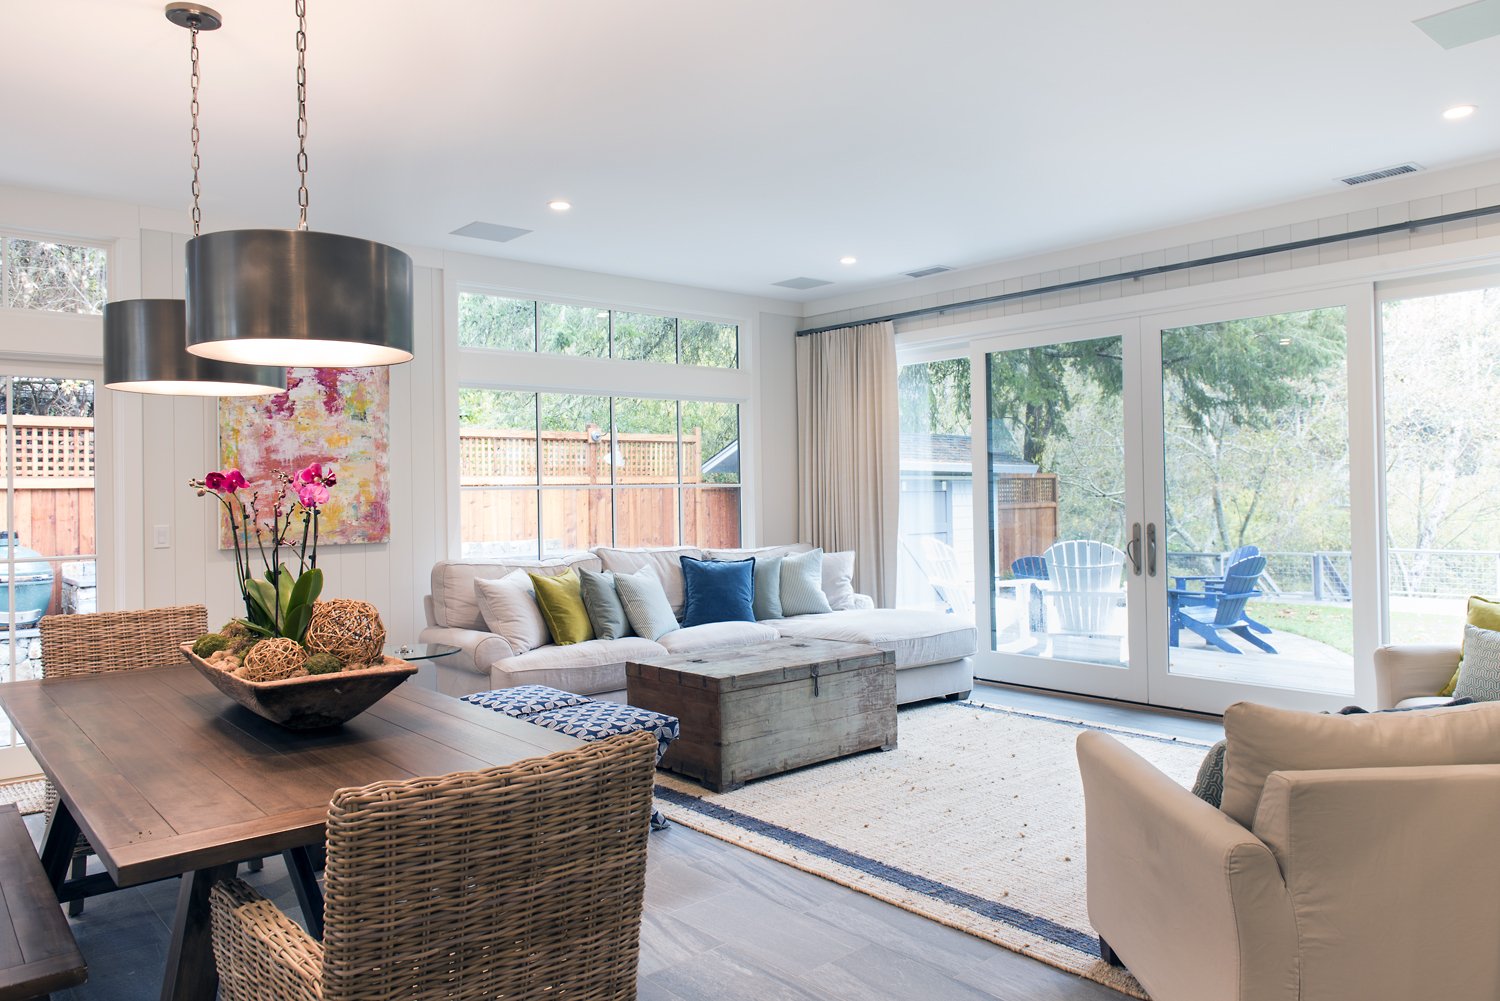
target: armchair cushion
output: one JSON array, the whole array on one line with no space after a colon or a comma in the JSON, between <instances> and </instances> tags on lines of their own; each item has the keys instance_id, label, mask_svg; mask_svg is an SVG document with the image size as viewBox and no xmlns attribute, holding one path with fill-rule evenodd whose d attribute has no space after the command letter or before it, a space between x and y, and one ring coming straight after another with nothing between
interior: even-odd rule
<instances>
[{"instance_id":1,"label":"armchair cushion","mask_svg":"<svg viewBox=\"0 0 1500 1001\"><path fill-rule=\"evenodd\" d=\"M1500 630L1500 602L1472 595L1468 600L1466 612L1466 625L1488 630ZM1461 647L1459 662L1447 684L1437 694L1443 696L1454 695L1467 653L1466 647Z\"/></svg>"},{"instance_id":2,"label":"armchair cushion","mask_svg":"<svg viewBox=\"0 0 1500 1001\"><path fill-rule=\"evenodd\" d=\"M1500 632L1466 624L1464 640L1464 655L1457 675L1454 697L1472 699L1476 701L1500 701Z\"/></svg>"},{"instance_id":3,"label":"armchair cushion","mask_svg":"<svg viewBox=\"0 0 1500 1001\"><path fill-rule=\"evenodd\" d=\"M1483 703L1418 712L1342 716L1300 712L1243 702L1230 706L1223 716L1227 743L1225 785L1222 810L1248 829L1252 824L1268 777L1272 772L1430 765L1500 764L1500 705Z\"/></svg>"}]
</instances>

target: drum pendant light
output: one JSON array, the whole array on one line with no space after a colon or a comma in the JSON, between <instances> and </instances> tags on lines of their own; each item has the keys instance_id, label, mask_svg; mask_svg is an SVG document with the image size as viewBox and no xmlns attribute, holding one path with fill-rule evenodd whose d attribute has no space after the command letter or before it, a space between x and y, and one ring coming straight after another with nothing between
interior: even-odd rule
<instances>
[{"instance_id":1,"label":"drum pendant light","mask_svg":"<svg viewBox=\"0 0 1500 1001\"><path fill-rule=\"evenodd\" d=\"M104 348L104 386L119 391L163 395L222 396L270 395L285 391L285 368L235 364L198 357L186 351L186 308L182 299L134 299L106 303L103 310ZM200 206L198 101L199 69L198 32L216 30L223 20L213 9L185 3L174 3L166 8L167 19L190 30L193 194L192 216L194 235L198 234L201 218Z\"/></svg>"},{"instance_id":2,"label":"drum pendant light","mask_svg":"<svg viewBox=\"0 0 1500 1001\"><path fill-rule=\"evenodd\" d=\"M297 64L299 220L296 230L257 229L224 231L196 237L187 244L187 309L188 351L203 358L262 365L345 368L399 364L413 358L413 279L411 258L402 251L373 241L307 230L306 1L295 0Z\"/></svg>"}]
</instances>

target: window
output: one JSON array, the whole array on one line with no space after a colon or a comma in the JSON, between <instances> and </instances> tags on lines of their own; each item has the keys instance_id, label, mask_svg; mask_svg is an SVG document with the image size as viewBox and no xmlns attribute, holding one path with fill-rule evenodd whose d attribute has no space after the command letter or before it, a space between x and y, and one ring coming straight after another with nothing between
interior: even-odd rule
<instances>
[{"instance_id":1,"label":"window","mask_svg":"<svg viewBox=\"0 0 1500 1001\"><path fill-rule=\"evenodd\" d=\"M1493 502L1500 479L1500 428L1493 415L1494 389L1500 379L1500 286L1469 291L1385 301L1380 312L1384 400L1385 529L1388 557L1387 592L1390 642L1457 644L1462 636L1467 595L1493 596L1500 585L1500 511Z\"/></svg>"},{"instance_id":2,"label":"window","mask_svg":"<svg viewBox=\"0 0 1500 1001\"><path fill-rule=\"evenodd\" d=\"M588 306L508 298L477 292L459 292L459 346L505 350L725 368L738 368L738 325Z\"/></svg>"},{"instance_id":3,"label":"window","mask_svg":"<svg viewBox=\"0 0 1500 1001\"><path fill-rule=\"evenodd\" d=\"M88 314L99 314L107 298L107 252L100 247L59 243L13 236L0 237L0 306L21 309Z\"/></svg>"},{"instance_id":4,"label":"window","mask_svg":"<svg viewBox=\"0 0 1500 1001\"><path fill-rule=\"evenodd\" d=\"M739 406L732 403L626 398L465 388L460 390L460 519L463 556L537 557L582 551L596 545L653 546L682 544L732 548L740 543Z\"/></svg>"}]
</instances>

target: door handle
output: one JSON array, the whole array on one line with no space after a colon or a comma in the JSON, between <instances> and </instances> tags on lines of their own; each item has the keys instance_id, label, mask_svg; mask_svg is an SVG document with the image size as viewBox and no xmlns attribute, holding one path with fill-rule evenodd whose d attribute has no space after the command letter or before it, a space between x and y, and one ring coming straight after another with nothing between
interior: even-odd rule
<instances>
[{"instance_id":1,"label":"door handle","mask_svg":"<svg viewBox=\"0 0 1500 1001\"><path fill-rule=\"evenodd\" d=\"M1157 548L1156 527L1154 523L1148 523L1146 530L1147 570L1148 576L1155 577L1157 573Z\"/></svg>"},{"instance_id":2,"label":"door handle","mask_svg":"<svg viewBox=\"0 0 1500 1001\"><path fill-rule=\"evenodd\" d=\"M1141 556L1142 534L1142 527L1140 523L1134 523L1132 529L1132 536L1126 547L1126 554L1130 561L1134 575L1140 576L1142 572Z\"/></svg>"}]
</instances>

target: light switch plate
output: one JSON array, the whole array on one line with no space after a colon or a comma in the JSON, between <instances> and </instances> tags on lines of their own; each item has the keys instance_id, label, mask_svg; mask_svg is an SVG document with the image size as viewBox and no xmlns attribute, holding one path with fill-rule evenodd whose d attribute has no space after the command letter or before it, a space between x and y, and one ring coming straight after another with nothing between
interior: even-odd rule
<instances>
[{"instance_id":1,"label":"light switch plate","mask_svg":"<svg viewBox=\"0 0 1500 1001\"><path fill-rule=\"evenodd\" d=\"M168 525L155 525L154 530L153 547L159 549L163 549L170 548L170 530Z\"/></svg>"}]
</instances>

